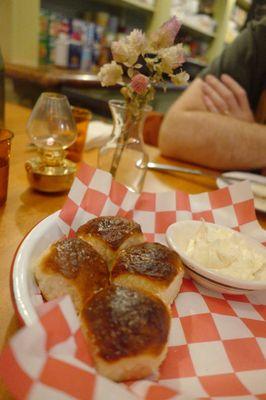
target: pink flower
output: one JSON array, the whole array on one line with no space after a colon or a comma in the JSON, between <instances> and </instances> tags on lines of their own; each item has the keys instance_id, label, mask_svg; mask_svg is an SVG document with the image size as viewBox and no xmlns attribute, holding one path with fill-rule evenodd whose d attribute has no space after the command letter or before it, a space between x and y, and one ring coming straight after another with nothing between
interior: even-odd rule
<instances>
[{"instance_id":1,"label":"pink flower","mask_svg":"<svg viewBox=\"0 0 266 400\"><path fill-rule=\"evenodd\" d=\"M131 81L131 87L133 91L140 95L145 94L145 91L146 93L149 82L149 78L142 74L138 74L134 76Z\"/></svg>"},{"instance_id":2,"label":"pink flower","mask_svg":"<svg viewBox=\"0 0 266 400\"><path fill-rule=\"evenodd\" d=\"M181 26L181 24L176 17L177 16L174 16L163 24L158 31L153 34L152 37L152 46L158 49L172 46L174 43L175 38L179 31Z\"/></svg>"}]
</instances>

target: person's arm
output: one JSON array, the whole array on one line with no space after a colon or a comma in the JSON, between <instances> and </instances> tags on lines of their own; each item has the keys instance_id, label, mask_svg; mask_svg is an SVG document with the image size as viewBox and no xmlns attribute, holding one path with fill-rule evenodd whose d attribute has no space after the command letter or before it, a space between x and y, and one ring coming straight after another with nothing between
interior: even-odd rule
<instances>
[{"instance_id":1,"label":"person's arm","mask_svg":"<svg viewBox=\"0 0 266 400\"><path fill-rule=\"evenodd\" d=\"M201 73L204 82L200 79L196 79L170 109L166 114L160 130L159 145L163 154L169 156L196 163L222 169L249 169L266 167L266 126L256 124L251 109L255 111L260 96L265 84L265 63L266 17L259 22L252 22L247 27L237 38L233 43L224 50L220 57L214 60L210 66Z\"/></svg>"},{"instance_id":2,"label":"person's arm","mask_svg":"<svg viewBox=\"0 0 266 400\"><path fill-rule=\"evenodd\" d=\"M179 99L175 102L166 115L161 126L159 140L159 146L163 155L180 159L181 160L195 163L218 169L253 169L266 167L266 127L252 122L247 122L230 115L222 115L218 113L208 111L203 99L203 91L202 86L204 82L200 79L196 79Z\"/></svg>"}]
</instances>

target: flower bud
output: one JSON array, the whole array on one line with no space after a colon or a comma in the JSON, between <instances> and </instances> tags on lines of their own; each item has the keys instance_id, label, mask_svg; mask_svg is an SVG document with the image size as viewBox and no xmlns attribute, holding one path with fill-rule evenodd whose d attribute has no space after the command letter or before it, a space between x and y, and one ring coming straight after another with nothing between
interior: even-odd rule
<instances>
[{"instance_id":1,"label":"flower bud","mask_svg":"<svg viewBox=\"0 0 266 400\"><path fill-rule=\"evenodd\" d=\"M131 87L133 91L140 95L142 95L146 93L149 82L149 78L142 74L138 74L134 76L131 81Z\"/></svg>"}]
</instances>

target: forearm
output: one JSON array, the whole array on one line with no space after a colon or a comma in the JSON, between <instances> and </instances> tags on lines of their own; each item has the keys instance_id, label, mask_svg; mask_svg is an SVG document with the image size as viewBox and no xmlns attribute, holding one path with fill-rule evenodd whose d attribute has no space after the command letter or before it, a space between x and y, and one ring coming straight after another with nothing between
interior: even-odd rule
<instances>
[{"instance_id":1,"label":"forearm","mask_svg":"<svg viewBox=\"0 0 266 400\"><path fill-rule=\"evenodd\" d=\"M266 127L255 123L244 122L234 118L202 111L189 111L173 109L165 118L160 129L159 144L160 149L163 155L198 164L220 169L245 169L262 168L266 167Z\"/></svg>"}]
</instances>

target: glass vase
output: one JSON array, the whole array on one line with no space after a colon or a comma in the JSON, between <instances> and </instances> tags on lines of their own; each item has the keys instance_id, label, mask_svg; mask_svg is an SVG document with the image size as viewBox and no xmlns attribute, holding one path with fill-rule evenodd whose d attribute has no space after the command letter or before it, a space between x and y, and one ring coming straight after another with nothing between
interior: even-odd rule
<instances>
[{"instance_id":1,"label":"glass vase","mask_svg":"<svg viewBox=\"0 0 266 400\"><path fill-rule=\"evenodd\" d=\"M147 112L151 111L151 106L146 106L141 109L135 109L126 105L125 101L114 100L110 100L109 105L113 119L113 130L110 139L100 150L98 156L98 167L111 173L115 180L125 185L130 190L136 192L141 192L144 182L148 161L148 156L144 150L142 137L143 125Z\"/></svg>"}]
</instances>

